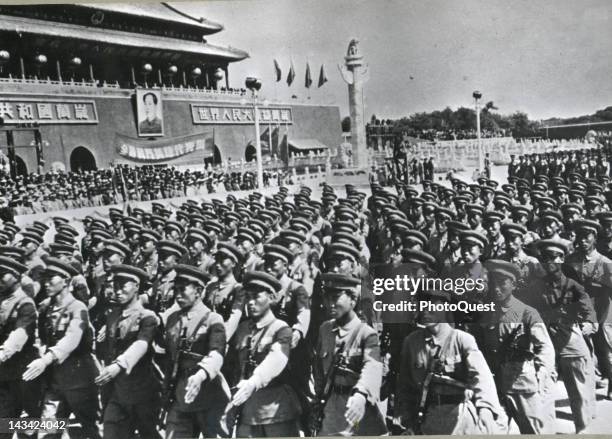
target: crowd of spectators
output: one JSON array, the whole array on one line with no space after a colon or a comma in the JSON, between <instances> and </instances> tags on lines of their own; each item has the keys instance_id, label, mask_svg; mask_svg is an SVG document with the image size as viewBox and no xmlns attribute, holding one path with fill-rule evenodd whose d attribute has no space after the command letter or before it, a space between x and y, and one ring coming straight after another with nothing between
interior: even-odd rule
<instances>
[{"instance_id":1,"label":"crowd of spectators","mask_svg":"<svg viewBox=\"0 0 612 439\"><path fill-rule=\"evenodd\" d=\"M50 171L44 174L30 174L13 178L4 171L0 171L0 207L11 209L15 215L20 215L114 204L127 200L144 201L191 196L203 194L254 189L257 183L254 172L230 172L220 168L194 171L189 169L181 170L171 167L142 166L138 167L121 165L110 168L77 172ZM288 170L263 171L264 186L276 186L293 184L292 175Z\"/></svg>"}]
</instances>

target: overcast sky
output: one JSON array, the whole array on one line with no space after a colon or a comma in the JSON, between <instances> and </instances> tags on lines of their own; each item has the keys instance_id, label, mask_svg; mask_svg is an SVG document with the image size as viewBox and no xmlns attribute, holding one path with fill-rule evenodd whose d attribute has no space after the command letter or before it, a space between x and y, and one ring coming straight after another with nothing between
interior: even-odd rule
<instances>
[{"instance_id":1,"label":"overcast sky","mask_svg":"<svg viewBox=\"0 0 612 439\"><path fill-rule=\"evenodd\" d=\"M263 80L263 93L271 98L288 99L294 94L305 101L308 95L304 85L305 63L309 60L314 82L309 103L340 105L342 115L347 115L347 88L336 66L342 61L351 38L358 38L370 71L370 79L365 86L366 117L376 114L380 118L399 117L415 112L471 105L471 94L476 89L482 92L484 101L494 101L500 112L526 111L532 119L587 114L612 104L612 2L608 0L253 0L208 0L204 2L176 4L186 11L222 23L226 30L207 38L210 43L236 47L248 51L250 58L230 66L230 86L242 88L245 76L254 75ZM330 82L320 89L315 88L320 66L323 62ZM290 89L284 81L292 58L298 76ZM283 81L275 85L273 59L277 59L283 70Z\"/></svg>"}]
</instances>

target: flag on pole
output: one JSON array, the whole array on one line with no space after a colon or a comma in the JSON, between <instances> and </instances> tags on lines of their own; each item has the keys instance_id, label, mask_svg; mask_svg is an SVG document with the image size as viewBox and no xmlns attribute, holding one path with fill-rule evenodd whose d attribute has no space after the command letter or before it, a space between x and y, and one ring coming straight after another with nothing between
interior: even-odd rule
<instances>
[{"instance_id":1,"label":"flag on pole","mask_svg":"<svg viewBox=\"0 0 612 439\"><path fill-rule=\"evenodd\" d=\"M291 85L294 80L295 76L295 72L292 60L291 62L290 69L287 78L287 82L288 86L292 86Z\"/></svg>"},{"instance_id":2,"label":"flag on pole","mask_svg":"<svg viewBox=\"0 0 612 439\"><path fill-rule=\"evenodd\" d=\"M325 73L324 66L322 63L320 70L320 73L318 83L318 88L319 88L325 84L328 80Z\"/></svg>"},{"instance_id":3,"label":"flag on pole","mask_svg":"<svg viewBox=\"0 0 612 439\"><path fill-rule=\"evenodd\" d=\"M306 67L305 80L305 87L309 89L312 84L312 81L310 69L308 61Z\"/></svg>"},{"instance_id":4,"label":"flag on pole","mask_svg":"<svg viewBox=\"0 0 612 439\"><path fill-rule=\"evenodd\" d=\"M282 72L279 64L277 60L275 58L274 60L274 65L276 80L276 82L279 82L282 78Z\"/></svg>"}]
</instances>

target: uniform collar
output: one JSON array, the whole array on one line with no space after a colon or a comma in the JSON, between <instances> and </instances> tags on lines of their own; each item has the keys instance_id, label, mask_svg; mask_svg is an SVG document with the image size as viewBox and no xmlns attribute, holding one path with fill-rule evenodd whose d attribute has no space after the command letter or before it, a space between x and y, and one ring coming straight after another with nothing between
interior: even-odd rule
<instances>
[{"instance_id":1,"label":"uniform collar","mask_svg":"<svg viewBox=\"0 0 612 439\"><path fill-rule=\"evenodd\" d=\"M255 323L255 328L259 329L263 328L270 324L275 320L275 316L271 310L267 310L269 311L259 320Z\"/></svg>"},{"instance_id":2,"label":"uniform collar","mask_svg":"<svg viewBox=\"0 0 612 439\"><path fill-rule=\"evenodd\" d=\"M583 254L583 259L587 261L591 261L595 259L599 256L599 254L595 248L588 254Z\"/></svg>"},{"instance_id":3,"label":"uniform collar","mask_svg":"<svg viewBox=\"0 0 612 439\"><path fill-rule=\"evenodd\" d=\"M195 304L187 311L185 312L181 311L182 316L186 316L188 320L192 319L195 316L200 315L209 310L209 308L200 300L196 300Z\"/></svg>"},{"instance_id":4,"label":"uniform collar","mask_svg":"<svg viewBox=\"0 0 612 439\"><path fill-rule=\"evenodd\" d=\"M139 312L144 309L144 308L139 299L132 304L128 307L122 310L122 315L123 317L127 317L138 312Z\"/></svg>"},{"instance_id":5,"label":"uniform collar","mask_svg":"<svg viewBox=\"0 0 612 439\"><path fill-rule=\"evenodd\" d=\"M499 309L504 313L508 312L510 309L514 308L518 301L514 296L511 296L508 301L504 304L499 306Z\"/></svg>"},{"instance_id":6,"label":"uniform collar","mask_svg":"<svg viewBox=\"0 0 612 439\"><path fill-rule=\"evenodd\" d=\"M339 332L337 333L341 336L342 336L351 331L358 326L361 321L355 314L354 318L344 325L343 326L339 326L337 325L337 321L334 321L334 324L333 331Z\"/></svg>"},{"instance_id":7,"label":"uniform collar","mask_svg":"<svg viewBox=\"0 0 612 439\"><path fill-rule=\"evenodd\" d=\"M232 272L223 280L219 280L219 285L223 287L233 285L237 283L237 282Z\"/></svg>"},{"instance_id":8,"label":"uniform collar","mask_svg":"<svg viewBox=\"0 0 612 439\"><path fill-rule=\"evenodd\" d=\"M443 343L450 334L453 329L449 324L443 323L440 330L438 334L434 334L425 329L425 343L433 343L438 346L442 346Z\"/></svg>"},{"instance_id":9,"label":"uniform collar","mask_svg":"<svg viewBox=\"0 0 612 439\"><path fill-rule=\"evenodd\" d=\"M53 306L57 308L64 308L66 307L76 300L72 293L68 293L59 303L55 301L54 302Z\"/></svg>"}]
</instances>

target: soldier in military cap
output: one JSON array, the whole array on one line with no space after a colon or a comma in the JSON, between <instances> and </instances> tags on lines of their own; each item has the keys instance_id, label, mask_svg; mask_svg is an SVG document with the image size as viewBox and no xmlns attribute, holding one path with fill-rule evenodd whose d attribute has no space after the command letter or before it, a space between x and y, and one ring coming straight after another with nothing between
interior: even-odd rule
<instances>
[{"instance_id":1,"label":"soldier in military cap","mask_svg":"<svg viewBox=\"0 0 612 439\"><path fill-rule=\"evenodd\" d=\"M177 309L174 300L174 282L176 274L175 268L179 262L184 259L188 252L187 248L178 243L168 240L162 240L157 243L158 265L158 272L153 282L150 293L148 307L160 315L163 323L169 314Z\"/></svg>"},{"instance_id":2,"label":"soldier in military cap","mask_svg":"<svg viewBox=\"0 0 612 439\"><path fill-rule=\"evenodd\" d=\"M139 268L122 264L111 267L116 301L118 305L108 316L106 325L108 348L104 359L105 367L95 379L95 383L100 386L110 384L110 390L103 417L104 438L127 438L132 437L136 428L142 437L151 438L160 438L154 422L159 412L159 395L160 385L153 367L153 350L152 343L159 325L158 319L153 312L144 308L139 298L141 287L149 278L148 273Z\"/></svg>"},{"instance_id":3,"label":"soldier in military cap","mask_svg":"<svg viewBox=\"0 0 612 439\"><path fill-rule=\"evenodd\" d=\"M473 336L467 333L452 327L449 313L428 307L443 304L450 301L450 292L424 291L419 298L426 305L419 314L418 321L424 327L415 331L405 338L401 353L401 372L398 377L395 416L395 423L402 427L407 434L494 434L498 429L496 420L501 418L503 412L498 399L494 379L482 353L479 349Z\"/></svg>"},{"instance_id":4,"label":"soldier in military cap","mask_svg":"<svg viewBox=\"0 0 612 439\"><path fill-rule=\"evenodd\" d=\"M40 279L45 268L45 264L41 257L39 248L43 242L42 236L33 232L20 232L22 237L21 246L25 249L24 262L28 269L27 275L34 283L33 297L36 298L36 296L40 290L41 284Z\"/></svg>"},{"instance_id":5,"label":"soldier in military cap","mask_svg":"<svg viewBox=\"0 0 612 439\"><path fill-rule=\"evenodd\" d=\"M111 239L103 241L104 245L104 249L102 252L102 262L105 274L105 279L101 286L99 293L95 298L95 302L91 309L92 320L95 328L100 329L106 321L106 315L114 304L113 298L114 294L114 290L112 280L112 276L110 270L112 266L119 264L127 263L130 259L131 252L129 247L121 241Z\"/></svg>"},{"instance_id":6,"label":"soldier in military cap","mask_svg":"<svg viewBox=\"0 0 612 439\"><path fill-rule=\"evenodd\" d=\"M597 218L601 226L601 231L598 237L596 248L601 255L611 258L612 256L612 212L602 212L597 215Z\"/></svg>"},{"instance_id":7,"label":"soldier in military cap","mask_svg":"<svg viewBox=\"0 0 612 439\"><path fill-rule=\"evenodd\" d=\"M460 297L475 303L482 302L488 290L488 273L481 260L484 249L488 242L486 236L474 231L460 231L459 235L462 257L461 263L452 271L451 276L456 279L462 278L467 279L471 279L475 282L478 282L481 287L473 290ZM464 319L468 322L477 316L469 314L464 316L462 312L461 318L458 317L458 321Z\"/></svg>"},{"instance_id":8,"label":"soldier in military cap","mask_svg":"<svg viewBox=\"0 0 612 439\"><path fill-rule=\"evenodd\" d=\"M256 248L261 242L262 237L251 228L243 227L238 229L236 240L236 243L241 250L243 256L243 260L241 268L241 272L254 271L259 268L263 261L257 253Z\"/></svg>"},{"instance_id":9,"label":"soldier in military cap","mask_svg":"<svg viewBox=\"0 0 612 439\"><path fill-rule=\"evenodd\" d=\"M90 323L86 305L74 297L69 288L70 280L79 273L74 267L58 259L49 257L46 261L46 267L42 277L48 298L41 303L40 308L39 336L46 352L42 357L31 362L23 374L23 380L28 381L34 380L46 372L44 378L46 386L42 402L42 417L47 419L68 418L69 413L73 413L80 424L86 437L100 437L96 422L98 407L98 396L96 387L93 382L98 370L92 353L93 347L93 328ZM48 431L49 437L61 437L61 432Z\"/></svg>"},{"instance_id":10,"label":"soldier in military cap","mask_svg":"<svg viewBox=\"0 0 612 439\"><path fill-rule=\"evenodd\" d=\"M484 226L487 231L488 242L484 250L484 258L487 259L498 258L506 251L506 243L503 235L501 232L501 226L505 219L504 214L496 210L486 212L484 216Z\"/></svg>"},{"instance_id":11,"label":"soldier in military cap","mask_svg":"<svg viewBox=\"0 0 612 439\"><path fill-rule=\"evenodd\" d=\"M166 381L165 392L173 391L172 395L166 392L166 398L172 403L168 410L166 432L166 438L188 438L197 437L201 432L206 437L215 437L224 436L220 421L229 399L229 388L221 372L226 349L226 336L223 318L218 314L210 310L201 300L202 292L210 277L196 267L180 264L175 267L176 275L174 288L178 309L169 315L166 323L165 340L166 350L170 359L165 373Z\"/></svg>"},{"instance_id":12,"label":"soldier in military cap","mask_svg":"<svg viewBox=\"0 0 612 439\"><path fill-rule=\"evenodd\" d=\"M211 254L212 242L210 235L202 230L193 227L187 230L185 238L185 244L189 251L189 257L187 261L188 265L196 266L201 270L207 272L212 273L214 263L214 259Z\"/></svg>"},{"instance_id":13,"label":"soldier in military cap","mask_svg":"<svg viewBox=\"0 0 612 439\"><path fill-rule=\"evenodd\" d=\"M454 212L447 208L438 208L435 215L436 223L436 230L429 239L428 248L430 252L434 257L439 258L448 240L448 235L447 222L454 219Z\"/></svg>"},{"instance_id":14,"label":"soldier in military cap","mask_svg":"<svg viewBox=\"0 0 612 439\"><path fill-rule=\"evenodd\" d=\"M608 398L612 399L612 299L609 293L612 286L612 261L598 252L595 245L598 234L601 228L598 222L592 220L585 219L574 222L574 227L576 231L575 251L566 258L571 271L570 277L574 278L584 286L592 301L597 314L597 320L599 324L599 329L594 337L595 343L595 350L598 360L598 364L603 377L609 379L608 390Z\"/></svg>"},{"instance_id":15,"label":"soldier in military cap","mask_svg":"<svg viewBox=\"0 0 612 439\"><path fill-rule=\"evenodd\" d=\"M135 266L147 272L149 280L153 280L157 274L158 268L158 254L156 248L156 243L162 239L161 235L156 231L149 229L143 229L140 233L140 252L138 260L133 261Z\"/></svg>"},{"instance_id":16,"label":"soldier in military cap","mask_svg":"<svg viewBox=\"0 0 612 439\"><path fill-rule=\"evenodd\" d=\"M538 242L539 258L545 275L533 279L531 284L527 287L530 294L526 298L529 304L535 307L541 315L548 328L556 353L559 373L567 390L573 418L577 433L581 432L587 427L595 413L595 378L593 361L589 347L586 341L594 332L597 319L589 297L582 285L564 274L562 267L569 249L562 243L556 240L546 239Z\"/></svg>"},{"instance_id":17,"label":"soldier in military cap","mask_svg":"<svg viewBox=\"0 0 612 439\"><path fill-rule=\"evenodd\" d=\"M225 323L225 327L228 340L230 340L234 334L243 315L244 301L242 285L236 280L235 272L240 265L243 259L243 255L238 247L228 242L220 242L217 246L217 251L214 256L214 272L216 279L209 283L203 292L202 299L205 305L215 312L221 315Z\"/></svg>"},{"instance_id":18,"label":"soldier in military cap","mask_svg":"<svg viewBox=\"0 0 612 439\"><path fill-rule=\"evenodd\" d=\"M525 237L528 232L526 228L518 224L507 223L502 225L501 232L505 240L505 251L500 255L499 259L513 263L520 272L520 277L517 282L517 286L520 291L534 276L538 275L539 269L539 262L536 258L527 254L524 249L525 245Z\"/></svg>"},{"instance_id":19,"label":"soldier in military cap","mask_svg":"<svg viewBox=\"0 0 612 439\"><path fill-rule=\"evenodd\" d=\"M486 314L482 345L483 351L494 373L499 394L508 414L517 424L521 434L554 434L555 408L551 394L553 381L556 376L555 365L555 352L544 322L536 310L515 297L523 275L515 263L501 260L492 259L485 262L489 275L489 293L496 306L496 311Z\"/></svg>"},{"instance_id":20,"label":"soldier in military cap","mask_svg":"<svg viewBox=\"0 0 612 439\"><path fill-rule=\"evenodd\" d=\"M31 416L35 417L41 415L38 409L40 389L38 380L33 384L25 382L21 379L27 365L38 357L38 351L34 345L37 322L36 306L32 298L21 289L20 283L21 277L27 272L27 266L10 257L0 255L0 418L19 418L24 410ZM14 435L10 433L0 433L0 438L9 439Z\"/></svg>"},{"instance_id":21,"label":"soldier in military cap","mask_svg":"<svg viewBox=\"0 0 612 439\"><path fill-rule=\"evenodd\" d=\"M459 233L470 229L469 225L456 221L447 221L447 241L437 258L438 266L438 270L448 272L453 267L457 266L462 261Z\"/></svg>"},{"instance_id":22,"label":"soldier in military cap","mask_svg":"<svg viewBox=\"0 0 612 439\"><path fill-rule=\"evenodd\" d=\"M286 245L293 255L293 259L289 266L289 277L301 283L310 296L312 293L314 280L306 257L304 254L304 244L306 240L306 236L298 232L290 230L284 230L286 231L281 231L278 237L280 243Z\"/></svg>"},{"instance_id":23,"label":"soldier in military cap","mask_svg":"<svg viewBox=\"0 0 612 439\"><path fill-rule=\"evenodd\" d=\"M285 322L275 317L271 308L275 302L275 298L281 288L280 282L273 276L263 272L253 271L245 274L244 283L249 320L242 322L236 332L235 343L239 357L238 380L237 389L232 398L231 407L237 407L239 411L236 437L299 437L298 421L300 406L296 395L290 384L287 367L291 348L292 330Z\"/></svg>"},{"instance_id":24,"label":"soldier in military cap","mask_svg":"<svg viewBox=\"0 0 612 439\"><path fill-rule=\"evenodd\" d=\"M313 411L313 423L319 434L324 436L341 434L346 435L380 435L386 433L386 427L378 406L382 375L382 366L378 336L372 328L360 321L354 310L360 296L361 281L349 275L337 273L326 273L321 275L325 300L333 318L321 326L315 352L314 374L316 396L322 406Z\"/></svg>"},{"instance_id":25,"label":"soldier in military cap","mask_svg":"<svg viewBox=\"0 0 612 439\"><path fill-rule=\"evenodd\" d=\"M472 203L467 205L466 206L467 222L471 229L482 234L486 234L486 230L484 228L482 224L482 220L484 213L484 207L479 204Z\"/></svg>"}]
</instances>

